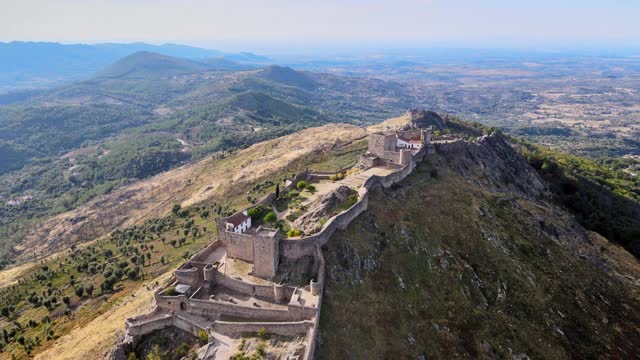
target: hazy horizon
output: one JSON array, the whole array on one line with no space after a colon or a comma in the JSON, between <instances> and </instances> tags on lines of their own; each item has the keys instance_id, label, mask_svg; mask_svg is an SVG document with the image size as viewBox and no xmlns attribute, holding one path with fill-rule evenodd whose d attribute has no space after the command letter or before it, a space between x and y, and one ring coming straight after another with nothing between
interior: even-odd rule
<instances>
[{"instance_id":1,"label":"hazy horizon","mask_svg":"<svg viewBox=\"0 0 640 360\"><path fill-rule=\"evenodd\" d=\"M640 28L636 22L640 15L640 3L628 0L614 2L565 0L520 1L516 4L505 0L472 1L468 0L441 1L437 0L352 0L342 1L334 0L316 1L274 0L267 2L257 0L217 1L191 0L178 2L170 0L96 1L61 0L54 3L44 0L26 0L5 5L0 16L0 41L46 41L66 43L143 42L155 44L174 43L232 51L264 51L305 52L331 49L366 50L426 47L531 49L545 51L569 48L582 49L640 48Z\"/></svg>"}]
</instances>

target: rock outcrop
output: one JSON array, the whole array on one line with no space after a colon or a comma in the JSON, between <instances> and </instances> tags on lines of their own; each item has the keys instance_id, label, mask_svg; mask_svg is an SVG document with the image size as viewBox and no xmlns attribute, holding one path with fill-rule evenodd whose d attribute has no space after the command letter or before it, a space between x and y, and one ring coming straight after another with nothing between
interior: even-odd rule
<instances>
[{"instance_id":1,"label":"rock outcrop","mask_svg":"<svg viewBox=\"0 0 640 360\"><path fill-rule=\"evenodd\" d=\"M450 143L435 144L437 151L443 154L442 161L456 173L489 189L494 192L500 192L523 196L527 198L541 198L549 196L547 187L539 175L520 154L515 151L502 135L494 133L478 138L476 142L461 141Z\"/></svg>"},{"instance_id":2,"label":"rock outcrop","mask_svg":"<svg viewBox=\"0 0 640 360\"><path fill-rule=\"evenodd\" d=\"M445 121L436 112L418 109L411 109L407 111L407 114L410 118L410 122L413 127L422 128L426 128L432 126L436 130L443 130L445 126Z\"/></svg>"},{"instance_id":3,"label":"rock outcrop","mask_svg":"<svg viewBox=\"0 0 640 360\"><path fill-rule=\"evenodd\" d=\"M323 359L366 358L375 353L398 358L419 359L451 356L459 358L632 358L640 346L638 332L640 321L637 280L640 269L632 255L583 228L561 207L555 204L542 178L509 144L502 135L494 134L471 141L442 142L436 145L436 154L431 161L419 164L410 176L392 188L375 190L370 193L367 211L350 224L345 231L336 233L325 246L326 278L319 352Z\"/></svg>"},{"instance_id":4,"label":"rock outcrop","mask_svg":"<svg viewBox=\"0 0 640 360\"><path fill-rule=\"evenodd\" d=\"M340 207L348 198L348 197L357 193L356 191L346 186L342 185L337 188L333 191L315 200L308 205L306 213L294 221L294 228L302 230L306 234L310 234L320 229L322 219L328 219L335 215L340 211Z\"/></svg>"}]
</instances>

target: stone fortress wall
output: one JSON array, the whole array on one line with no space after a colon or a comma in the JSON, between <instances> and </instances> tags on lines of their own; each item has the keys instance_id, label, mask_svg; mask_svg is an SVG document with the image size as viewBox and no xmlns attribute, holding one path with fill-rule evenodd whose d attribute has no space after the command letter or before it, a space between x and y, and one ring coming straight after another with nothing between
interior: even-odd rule
<instances>
[{"instance_id":1,"label":"stone fortress wall","mask_svg":"<svg viewBox=\"0 0 640 360\"><path fill-rule=\"evenodd\" d=\"M368 205L369 191L377 186L387 188L403 180L411 173L418 163L422 161L425 155L431 148L425 145L417 152L412 157L411 161L402 167L400 170L385 176L380 176L374 175L368 178L363 185L358 191L359 197L359 201L347 210L329 219L325 224L321 231L313 235L305 237L293 239L284 238L280 240L280 256L291 259L295 259L314 254L316 246L324 246L336 230L344 230L359 215L366 210ZM316 174L308 174L308 179L313 179Z\"/></svg>"},{"instance_id":2,"label":"stone fortress wall","mask_svg":"<svg viewBox=\"0 0 640 360\"><path fill-rule=\"evenodd\" d=\"M172 326L197 334L199 329L209 332L211 341L213 332L235 336L244 333L254 333L263 328L272 333L286 336L305 335L308 340L303 359L312 359L315 351L325 278L325 263L321 249L338 229L343 230L368 207L369 192L376 187L387 188L405 179L428 152L433 151L433 146L424 144L416 153L406 149L400 149L397 158L386 150L391 146L390 136L370 134L369 150L378 165L399 169L385 176L373 175L367 179L358 191L359 199L353 206L329 219L318 233L301 238L283 239L278 235L264 236L259 231L251 234L239 234L226 231L224 220L217 220L219 242L215 241L177 269L171 281L172 285L187 284L197 289L193 294L170 296L161 294L165 286L155 292L155 307L152 313L127 320L127 336L131 339L150 332ZM220 247L225 248L227 256L254 263L254 275L269 278L274 275L281 258L293 260L311 256L317 277L303 289L318 298L317 305L307 306L301 298L301 289L282 284L259 285L221 273L215 265L206 263L207 257ZM218 285L233 291L280 305L274 308L254 307L213 299L200 299L202 293ZM301 180L323 179L331 175L323 173L299 173L282 191L286 191ZM275 199L275 194L271 193L244 211L258 204L270 206ZM211 326L204 326L194 319L203 320ZM237 321L225 321L224 318L232 318Z\"/></svg>"}]
</instances>

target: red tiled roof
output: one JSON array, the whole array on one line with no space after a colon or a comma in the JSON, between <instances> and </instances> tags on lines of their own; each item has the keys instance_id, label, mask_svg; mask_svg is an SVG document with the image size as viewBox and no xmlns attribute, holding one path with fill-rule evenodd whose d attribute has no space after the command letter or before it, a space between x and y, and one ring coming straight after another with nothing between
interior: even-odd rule
<instances>
[{"instance_id":1,"label":"red tiled roof","mask_svg":"<svg viewBox=\"0 0 640 360\"><path fill-rule=\"evenodd\" d=\"M242 212L238 212L227 219L226 222L230 223L235 227L239 226L240 225L244 222L250 218Z\"/></svg>"},{"instance_id":2,"label":"red tiled roof","mask_svg":"<svg viewBox=\"0 0 640 360\"><path fill-rule=\"evenodd\" d=\"M396 137L400 140L407 142L409 142L412 140L401 136Z\"/></svg>"}]
</instances>

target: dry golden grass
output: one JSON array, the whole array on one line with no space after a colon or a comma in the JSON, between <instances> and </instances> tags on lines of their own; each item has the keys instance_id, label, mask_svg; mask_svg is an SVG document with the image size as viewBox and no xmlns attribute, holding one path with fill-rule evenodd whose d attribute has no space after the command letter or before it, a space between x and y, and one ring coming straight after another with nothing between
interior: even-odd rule
<instances>
[{"instance_id":1,"label":"dry golden grass","mask_svg":"<svg viewBox=\"0 0 640 360\"><path fill-rule=\"evenodd\" d=\"M167 273L157 278L151 280L130 294L121 298L120 302L112 307L110 311L81 326L76 327L69 333L56 340L52 347L36 355L35 359L52 359L63 360L82 359L86 360L93 359L102 359L115 343L118 332L124 332L124 323L127 318L148 312L153 302L153 287L156 281L161 284L168 280L171 274Z\"/></svg>"},{"instance_id":2,"label":"dry golden grass","mask_svg":"<svg viewBox=\"0 0 640 360\"><path fill-rule=\"evenodd\" d=\"M222 159L208 158L164 173L143 181L136 182L110 194L100 197L77 209L51 218L40 224L16 249L25 253L17 260L33 260L33 254L48 254L62 250L72 244L94 239L106 233L117 226L125 227L140 223L148 218L166 215L175 203L184 206L193 205L223 194L232 194L243 185L250 184L263 177L285 171L295 161L335 144L338 139L343 143L362 137L366 134L366 130L352 125L338 124L331 124L321 127L307 129L291 135L257 144Z\"/></svg>"},{"instance_id":3,"label":"dry golden grass","mask_svg":"<svg viewBox=\"0 0 640 360\"><path fill-rule=\"evenodd\" d=\"M368 129L342 124L333 124L315 128L307 129L291 135L257 144L222 159L210 158L172 170L149 179L129 185L113 193L96 199L79 209L53 217L42 224L37 232L40 236L33 236L25 246L38 248L42 250L55 249L51 244L53 239L67 235L87 222L103 220L115 212L123 219L118 226L128 226L140 223L149 217L166 215L175 203L187 206L214 198L221 201L238 191L242 191L242 185L251 184L267 176L287 172L288 166L318 152L330 149L337 143L343 144L364 137ZM37 354L35 359L100 359L114 345L118 331L124 331L124 322L126 318L147 312L153 301L153 291L141 285L137 287L126 288L108 301L114 301L105 313L91 320L78 319L74 328ZM28 273L38 262L30 262L0 272L0 286L6 286ZM401 126L409 118L396 118L381 126ZM170 276L169 272L145 283L150 287L157 281L161 284ZM101 238L102 234L96 234L84 246ZM72 223L70 219L78 218L82 214L86 219ZM59 252L49 256L65 256ZM3 352L0 358L11 355Z\"/></svg>"}]
</instances>

